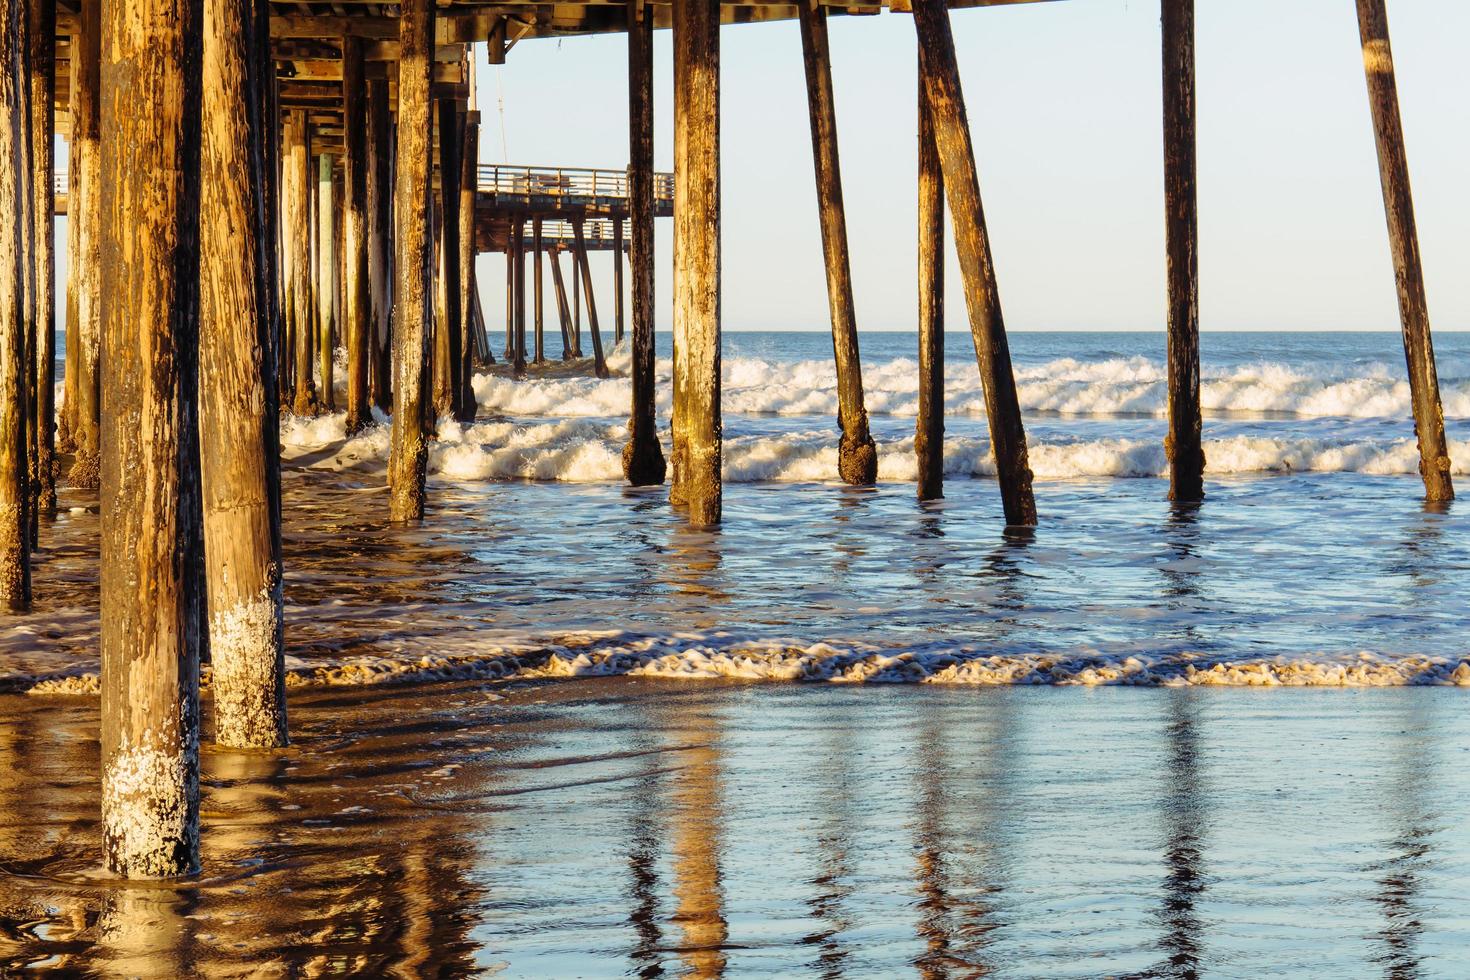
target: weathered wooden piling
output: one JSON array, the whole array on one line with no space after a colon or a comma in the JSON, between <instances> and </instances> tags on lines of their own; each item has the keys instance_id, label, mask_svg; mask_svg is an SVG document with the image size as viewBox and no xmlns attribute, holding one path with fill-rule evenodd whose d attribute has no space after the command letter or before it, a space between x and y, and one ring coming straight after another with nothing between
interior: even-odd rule
<instances>
[{"instance_id":1,"label":"weathered wooden piling","mask_svg":"<svg viewBox=\"0 0 1470 980\"><path fill-rule=\"evenodd\" d=\"M620 216L616 216L612 219L613 231L613 277L615 346L623 341L625 329L624 274L624 219Z\"/></svg>"},{"instance_id":2,"label":"weathered wooden piling","mask_svg":"<svg viewBox=\"0 0 1470 980\"><path fill-rule=\"evenodd\" d=\"M949 15L943 0L913 0L912 9L920 51L920 75L928 93L945 190L949 205L979 371L984 385L987 415L1006 523L1015 526L1035 525L1036 515L1023 421L1021 417L982 204Z\"/></svg>"},{"instance_id":3,"label":"weathered wooden piling","mask_svg":"<svg viewBox=\"0 0 1470 980\"><path fill-rule=\"evenodd\" d=\"M470 293L472 301L473 319L472 328L474 332L474 356L478 364L488 366L496 364L491 347L481 299L478 288L474 288Z\"/></svg>"},{"instance_id":4,"label":"weathered wooden piling","mask_svg":"<svg viewBox=\"0 0 1470 980\"><path fill-rule=\"evenodd\" d=\"M77 273L79 266L79 222L71 217L76 200L74 187L75 175L80 169L78 146L75 136L76 128L71 126L72 136L67 142L69 180L73 182L68 194L67 247L67 273L65 291L65 354L62 402L58 410L57 452L61 454L74 454L76 447L76 425L73 420L76 415L79 397L77 391L79 371L78 364L81 347L78 324ZM71 57L76 58L80 50L79 33L74 31L69 38ZM72 114L75 107L75 81L70 85L72 93L68 100L68 113ZM74 19L80 21L80 15Z\"/></svg>"},{"instance_id":5,"label":"weathered wooden piling","mask_svg":"<svg viewBox=\"0 0 1470 980\"><path fill-rule=\"evenodd\" d=\"M277 200L280 282L278 288L281 303L280 342L277 351L279 398L283 412L290 409L294 397L296 310L296 258L298 249L293 237L296 231L295 202L295 183L297 164L294 158L294 146L301 139L297 113L283 109L280 113L280 155L276 193Z\"/></svg>"},{"instance_id":6,"label":"weathered wooden piling","mask_svg":"<svg viewBox=\"0 0 1470 980\"><path fill-rule=\"evenodd\" d=\"M513 362L515 358L515 242L509 241L505 253L506 260L505 299L505 343L503 349L503 358L509 362ZM511 228L511 236L514 237L514 224Z\"/></svg>"},{"instance_id":7,"label":"weathered wooden piling","mask_svg":"<svg viewBox=\"0 0 1470 980\"><path fill-rule=\"evenodd\" d=\"M826 10L817 0L802 0L797 4L805 70L815 174L828 291L839 404L839 422L842 433L839 445L838 470L842 481L855 485L871 485L877 478L877 450L870 431L866 412L839 159Z\"/></svg>"},{"instance_id":8,"label":"weathered wooden piling","mask_svg":"<svg viewBox=\"0 0 1470 980\"><path fill-rule=\"evenodd\" d=\"M367 215L369 222L369 273L372 302L371 373L372 403L381 411L390 413L392 406L391 382L392 368L391 321L392 255L389 232L392 220L393 186L391 159L394 132L388 97L387 79L371 79L367 82L369 170Z\"/></svg>"},{"instance_id":9,"label":"weathered wooden piling","mask_svg":"<svg viewBox=\"0 0 1470 980\"><path fill-rule=\"evenodd\" d=\"M395 521L420 520L424 514L427 456L425 433L427 333L430 311L428 272L432 254L430 228L432 103L431 99L435 10L434 0L402 0L400 7L400 46L394 231L396 242L393 337L394 353L392 446L390 459L391 515Z\"/></svg>"},{"instance_id":10,"label":"weathered wooden piling","mask_svg":"<svg viewBox=\"0 0 1470 980\"><path fill-rule=\"evenodd\" d=\"M30 552L25 380L26 320L24 288L26 227L21 172L15 165L0 167L0 606L9 611L24 611L30 603ZM0 158L14 162L22 159L25 93L22 88L21 62L26 56L19 19L21 0L0 0Z\"/></svg>"},{"instance_id":11,"label":"weathered wooden piling","mask_svg":"<svg viewBox=\"0 0 1470 980\"><path fill-rule=\"evenodd\" d=\"M37 195L34 170L35 130L31 86L31 10L39 0L22 0L19 11L19 82L21 97L21 142L16 162L21 188L21 250L25 341L22 361L24 429L26 466L26 530L29 546L33 549L37 546L39 534L36 500L39 478L35 439L38 326L36 318L38 286L35 273Z\"/></svg>"},{"instance_id":12,"label":"weathered wooden piling","mask_svg":"<svg viewBox=\"0 0 1470 980\"><path fill-rule=\"evenodd\" d=\"M105 4L103 26L101 180L107 189L103 230L103 392L101 558L101 744L103 845L107 870L126 877L167 877L192 872L198 861L198 675L203 581L195 575L202 538L199 518L200 466L197 427L201 11L199 0L131 0Z\"/></svg>"},{"instance_id":13,"label":"weathered wooden piling","mask_svg":"<svg viewBox=\"0 0 1470 980\"><path fill-rule=\"evenodd\" d=\"M918 90L918 332L918 413L915 436L915 449L918 470L917 493L920 501L943 497L944 455L944 208L944 187L927 88L921 80Z\"/></svg>"},{"instance_id":14,"label":"weathered wooden piling","mask_svg":"<svg viewBox=\"0 0 1470 980\"><path fill-rule=\"evenodd\" d=\"M539 215L532 218L533 290L533 298L534 350L533 363L540 364L544 362L544 301L542 219Z\"/></svg>"},{"instance_id":15,"label":"weathered wooden piling","mask_svg":"<svg viewBox=\"0 0 1470 980\"><path fill-rule=\"evenodd\" d=\"M441 341L447 345L448 340L447 325L447 283L445 243L443 237L443 214L437 198L433 205L433 270L432 274L433 306L430 323L431 329L428 371L429 395L429 409L426 424L429 432L437 437L439 419L444 415L439 408L441 402L451 408L454 390L451 378L445 377L442 393L440 383L441 373L447 374L449 369L447 350L442 357L439 349Z\"/></svg>"},{"instance_id":16,"label":"weathered wooden piling","mask_svg":"<svg viewBox=\"0 0 1470 980\"><path fill-rule=\"evenodd\" d=\"M1410 182L1398 102L1395 72L1384 0L1356 0L1364 64L1378 156L1383 197L1396 280L1403 338L1420 459L1420 470L1428 501L1446 501L1454 498L1449 452L1445 436L1442 410Z\"/></svg>"},{"instance_id":17,"label":"weathered wooden piling","mask_svg":"<svg viewBox=\"0 0 1470 980\"><path fill-rule=\"evenodd\" d=\"M287 744L283 641L278 414L268 266L277 249L265 226L265 140L275 135L263 118L259 92L271 67L261 59L253 7L265 0L206 0L204 18L204 115L200 204L200 265L199 406L210 649L217 743L237 747L275 747Z\"/></svg>"},{"instance_id":18,"label":"weathered wooden piling","mask_svg":"<svg viewBox=\"0 0 1470 980\"><path fill-rule=\"evenodd\" d=\"M691 522L701 525L718 524L722 509L722 430L720 400L720 274L719 45L720 7L718 0L689 0L674 6L675 203L674 208L674 478L670 500L688 507Z\"/></svg>"},{"instance_id":19,"label":"weathered wooden piling","mask_svg":"<svg viewBox=\"0 0 1470 980\"><path fill-rule=\"evenodd\" d=\"M524 375L526 368L526 309L525 254L524 238L525 228L524 220L518 218L512 223L514 288L514 303L513 370L517 376Z\"/></svg>"},{"instance_id":20,"label":"weathered wooden piling","mask_svg":"<svg viewBox=\"0 0 1470 980\"><path fill-rule=\"evenodd\" d=\"M37 343L35 348L34 425L31 430L37 482L33 494L39 512L50 516L56 509L54 375L55 348L54 141L55 137L54 110L56 83L55 38L55 5L47 0L32 0L30 7L30 67L33 140L34 242L34 277L36 284L34 309Z\"/></svg>"},{"instance_id":21,"label":"weathered wooden piling","mask_svg":"<svg viewBox=\"0 0 1470 980\"><path fill-rule=\"evenodd\" d=\"M318 230L317 211L318 194L316 189L317 169L314 150L317 144L308 112L307 143L307 168L305 181L306 279L307 300L304 314L305 332L298 335L297 363L306 365L306 373L311 384L312 404L306 414L315 414L319 401L316 395L315 372L316 352L320 315L318 291L320 256L317 234Z\"/></svg>"},{"instance_id":22,"label":"weathered wooden piling","mask_svg":"<svg viewBox=\"0 0 1470 980\"><path fill-rule=\"evenodd\" d=\"M564 280L560 263L560 256L562 249L559 245L551 250L548 257L552 273L554 291L556 296L563 349L562 360L570 360L574 355L571 339L571 314Z\"/></svg>"},{"instance_id":23,"label":"weathered wooden piling","mask_svg":"<svg viewBox=\"0 0 1470 980\"><path fill-rule=\"evenodd\" d=\"M91 490L99 486L100 418L100 369L102 301L101 288L102 195L100 189L99 124L100 102L101 13L100 0L81 0L77 33L72 40L70 78L72 167L69 177L68 223L76 222L77 247L71 274L76 287L78 355L77 359L76 408L70 417L76 456L67 478L73 486Z\"/></svg>"},{"instance_id":24,"label":"weathered wooden piling","mask_svg":"<svg viewBox=\"0 0 1470 980\"><path fill-rule=\"evenodd\" d=\"M652 5L642 0L628 3L628 65L630 156L628 183L631 240L630 245L632 326L630 379L632 392L628 442L622 454L624 476L632 486L660 485L666 477L666 465L656 428L655 350L654 345L654 155Z\"/></svg>"},{"instance_id":25,"label":"weathered wooden piling","mask_svg":"<svg viewBox=\"0 0 1470 980\"><path fill-rule=\"evenodd\" d=\"M334 373L337 264L335 224L337 209L335 199L335 161L331 155L322 152L317 158L317 174L315 208L316 230L316 268L317 329L315 349L319 384L318 391L318 409L329 413L335 411L335 382Z\"/></svg>"},{"instance_id":26,"label":"weathered wooden piling","mask_svg":"<svg viewBox=\"0 0 1470 980\"><path fill-rule=\"evenodd\" d=\"M334 170L332 182L332 252L334 259L332 266L333 329L330 333L330 345L334 354L334 379L336 374L335 359L335 350L340 347L345 349L345 328L344 324L346 307L345 284L346 279L345 240L346 195L344 186L345 170L338 161L334 163Z\"/></svg>"},{"instance_id":27,"label":"weathered wooden piling","mask_svg":"<svg viewBox=\"0 0 1470 980\"><path fill-rule=\"evenodd\" d=\"M571 339L573 356L579 358L583 356L581 333L581 275L580 266L573 248L572 253L572 278L570 295L572 316L571 317Z\"/></svg>"},{"instance_id":28,"label":"weathered wooden piling","mask_svg":"<svg viewBox=\"0 0 1470 980\"><path fill-rule=\"evenodd\" d=\"M283 228L286 309L285 324L294 392L290 407L296 415L307 416L315 414L317 405L311 359L311 337L315 328L316 313L312 303L311 212L311 164L307 115L304 110L294 109L287 113L283 128L284 149L282 166Z\"/></svg>"},{"instance_id":29,"label":"weathered wooden piling","mask_svg":"<svg viewBox=\"0 0 1470 980\"><path fill-rule=\"evenodd\" d=\"M589 331L592 342L594 355L594 373L600 380L610 377L606 362L602 342L588 255L585 241L583 220L579 217L573 217L571 222L574 235L575 260L581 273L581 279L585 294Z\"/></svg>"},{"instance_id":30,"label":"weathered wooden piling","mask_svg":"<svg viewBox=\"0 0 1470 980\"><path fill-rule=\"evenodd\" d=\"M362 38L347 35L342 41L344 154L343 159L345 199L343 230L345 270L343 338L347 356L346 399L346 430L349 435L357 433L371 422L369 403L369 369L374 325L370 249L371 202L369 129L370 123Z\"/></svg>"},{"instance_id":31,"label":"weathered wooden piling","mask_svg":"<svg viewBox=\"0 0 1470 980\"><path fill-rule=\"evenodd\" d=\"M444 270L444 213L436 199L434 203L434 277L434 310L429 319L429 418L424 420L428 424L429 432L438 433L438 421L440 417L440 373L448 371L448 357L440 357L440 341L448 342L448 333L444 328L448 319L444 311L449 299L445 293L447 281ZM445 378L443 397L446 404L453 397L453 386Z\"/></svg>"},{"instance_id":32,"label":"weathered wooden piling","mask_svg":"<svg viewBox=\"0 0 1470 980\"><path fill-rule=\"evenodd\" d=\"M1198 231L1196 168L1194 0L1162 0L1164 150L1168 299L1167 338L1169 425L1165 446L1170 465L1169 500L1193 503L1204 498L1199 336Z\"/></svg>"},{"instance_id":33,"label":"weathered wooden piling","mask_svg":"<svg viewBox=\"0 0 1470 980\"><path fill-rule=\"evenodd\" d=\"M282 119L278 67L273 55L270 24L272 11L269 4L256 2L253 8L255 27L252 40L256 48L255 63L259 74L256 88L262 132L259 145L262 154L260 188L263 226L261 231L262 271L269 319L269 347L275 390L272 404L279 415L281 399L281 380L279 376L284 317L280 192ZM272 427L271 438L279 444L279 429Z\"/></svg>"},{"instance_id":34,"label":"weathered wooden piling","mask_svg":"<svg viewBox=\"0 0 1470 980\"><path fill-rule=\"evenodd\" d=\"M475 313L477 298L475 225L478 182L479 112L473 109L473 98L470 111L465 112L459 166L458 192L460 197L459 216L459 277L461 321L459 325L461 351L459 407L457 418L462 422L474 421L478 407L472 383L476 344Z\"/></svg>"},{"instance_id":35,"label":"weathered wooden piling","mask_svg":"<svg viewBox=\"0 0 1470 980\"><path fill-rule=\"evenodd\" d=\"M460 146L463 112L453 99L442 99L438 100L440 196L442 223L440 241L441 259L442 317L436 320L434 351L434 412L437 417L456 417L459 413L463 325L460 253Z\"/></svg>"}]
</instances>

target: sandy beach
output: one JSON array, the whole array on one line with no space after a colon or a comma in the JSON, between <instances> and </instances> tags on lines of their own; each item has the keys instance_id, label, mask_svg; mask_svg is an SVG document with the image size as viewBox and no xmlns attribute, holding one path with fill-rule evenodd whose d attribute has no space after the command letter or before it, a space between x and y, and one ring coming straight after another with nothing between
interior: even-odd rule
<instances>
[{"instance_id":1,"label":"sandy beach","mask_svg":"<svg viewBox=\"0 0 1470 980\"><path fill-rule=\"evenodd\" d=\"M1336 975L1453 976L1464 970L1469 910L1459 889L1470 855L1454 825L1467 774L1456 745L1468 734L1456 691L1246 691L800 687L614 678L315 690L293 694L294 746L266 755L207 749L203 758L204 875L175 883L106 882L98 869L96 705L7 696L0 736L3 875L0 879L0 967L141 976L355 975L652 976L886 975L1027 977Z\"/></svg>"}]
</instances>

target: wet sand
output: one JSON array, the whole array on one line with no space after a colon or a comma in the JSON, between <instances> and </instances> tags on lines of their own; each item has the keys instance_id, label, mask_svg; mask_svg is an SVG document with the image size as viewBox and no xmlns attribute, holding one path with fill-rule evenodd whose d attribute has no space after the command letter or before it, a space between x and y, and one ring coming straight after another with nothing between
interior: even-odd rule
<instances>
[{"instance_id":1,"label":"wet sand","mask_svg":"<svg viewBox=\"0 0 1470 980\"><path fill-rule=\"evenodd\" d=\"M271 755L205 751L203 877L178 884L124 884L100 879L96 805L97 709L90 701L9 695L0 703L0 970L42 967L115 975L834 976L1463 976L1470 967L1470 900L1463 891L1470 848L1458 827L1470 769L1463 749L1470 727L1454 690L1252 691L801 687L612 679L305 690L292 695L294 746Z\"/></svg>"}]
</instances>

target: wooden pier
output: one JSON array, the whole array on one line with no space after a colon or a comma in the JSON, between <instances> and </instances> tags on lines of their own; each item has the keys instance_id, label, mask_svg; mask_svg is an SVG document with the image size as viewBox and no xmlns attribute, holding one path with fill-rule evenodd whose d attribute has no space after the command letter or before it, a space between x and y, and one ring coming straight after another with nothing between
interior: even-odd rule
<instances>
[{"instance_id":1,"label":"wooden pier","mask_svg":"<svg viewBox=\"0 0 1470 980\"><path fill-rule=\"evenodd\" d=\"M567 253L573 265L573 291L583 285L594 351L594 370L600 378L608 375L589 272L588 252L611 252L613 263L614 344L622 342L624 336L623 267L631 245L624 229L632 214L632 170L496 165L478 168L474 235L475 253L500 252L506 256L509 286L505 359L517 365L545 361L545 312L543 306L543 257L551 264L558 294L558 307L564 357L580 356L580 305L574 313L562 298L566 288L560 269L560 256ZM652 173L652 215L673 215L674 181L672 173ZM533 351L526 350L522 325L526 319L524 278L527 254L533 271Z\"/></svg>"},{"instance_id":2,"label":"wooden pier","mask_svg":"<svg viewBox=\"0 0 1470 980\"><path fill-rule=\"evenodd\" d=\"M19 612L30 603L30 556L55 505L56 452L72 453L71 483L101 489L102 803L106 866L120 876L167 877L197 868L200 649L212 649L217 742L260 749L286 744L278 413L332 410L335 344L346 344L348 430L367 424L372 406L392 413L388 511L396 522L424 519L428 445L440 418L473 419L472 367L491 357L474 277L477 252L507 255L507 357L518 371L544 358L543 266L550 266L565 351L581 354L580 306L585 305L596 372L608 373L588 253L608 250L614 259L614 339L624 335L624 252L631 266L631 406L624 470L631 484L662 484L667 471L654 421L654 218L674 218L672 499L696 525L716 525L722 509L720 26L787 19L801 38L839 397L839 478L856 485L875 481L878 455L865 410L830 67L828 15L884 15L919 40L919 497L942 496L944 221L947 202L1007 525L1037 523L1030 467L951 22L951 10L1031 0L876 0L872 2L401 0L397 3L240 0L0 0L0 149L24 165L0 167L0 604ZM521 43L592 32L627 35L630 142L626 169L481 166L473 59L502 64ZM1170 497L1190 503L1204 496L1200 395L1193 0L1161 0L1165 200ZM1426 496L1435 502L1453 497L1384 0L1356 0ZM653 29L673 29L675 173L653 172ZM50 214L68 214L65 399L58 415L50 399L54 308ZM534 276L533 350L526 349L526 265ZM67 137L69 180L58 182L52 133Z\"/></svg>"}]
</instances>

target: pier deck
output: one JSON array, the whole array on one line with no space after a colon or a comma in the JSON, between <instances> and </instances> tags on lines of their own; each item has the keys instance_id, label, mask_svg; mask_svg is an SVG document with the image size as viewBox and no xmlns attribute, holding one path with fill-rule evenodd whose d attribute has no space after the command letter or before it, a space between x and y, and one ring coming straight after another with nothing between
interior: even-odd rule
<instances>
[{"instance_id":1,"label":"pier deck","mask_svg":"<svg viewBox=\"0 0 1470 980\"><path fill-rule=\"evenodd\" d=\"M573 217L583 218L585 243L589 251L606 251L615 247L614 221L629 217L629 184L626 170L504 165L486 165L479 167L476 203L476 251L481 252L506 252L514 217L543 216L542 240L547 247L568 246L574 241ZM670 217L673 212L673 174L657 173L654 182L654 212L657 217ZM54 214L67 215L70 185L69 171L59 169L54 178ZM529 232L522 237L526 245L532 243Z\"/></svg>"}]
</instances>

